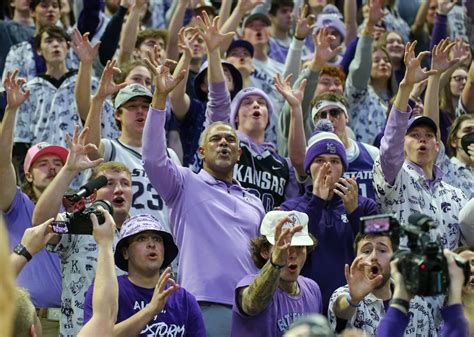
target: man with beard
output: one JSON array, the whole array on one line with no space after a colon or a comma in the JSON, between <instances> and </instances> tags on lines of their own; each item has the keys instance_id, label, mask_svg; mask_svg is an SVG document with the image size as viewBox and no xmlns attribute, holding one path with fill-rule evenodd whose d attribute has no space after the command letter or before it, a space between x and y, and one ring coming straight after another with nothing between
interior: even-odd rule
<instances>
[{"instance_id":1,"label":"man with beard","mask_svg":"<svg viewBox=\"0 0 474 337\"><path fill-rule=\"evenodd\" d=\"M261 271L256 275L248 275L239 282L235 291L235 302L233 308L232 337L247 336L282 336L289 328L292 322L303 315L322 312L321 294L319 286L312 280L299 275L306 260L307 255L316 245L316 239L308 233L308 218L306 214L298 212L271 211L264 217L260 230L261 235L250 242L251 253L255 264Z\"/></svg>"},{"instance_id":2,"label":"man with beard","mask_svg":"<svg viewBox=\"0 0 474 337\"><path fill-rule=\"evenodd\" d=\"M332 295L330 301L328 315L332 328L339 331L345 328L358 328L370 335L375 335L377 328L387 309L393 294L393 287L390 281L390 260L393 254L398 248L399 240L386 233L374 233L364 234L358 233L354 243L357 256L350 267L345 265L346 285L337 289ZM410 321L406 329L405 336L432 336L437 327L431 309L426 301L417 296L410 302L409 313Z\"/></svg>"}]
</instances>

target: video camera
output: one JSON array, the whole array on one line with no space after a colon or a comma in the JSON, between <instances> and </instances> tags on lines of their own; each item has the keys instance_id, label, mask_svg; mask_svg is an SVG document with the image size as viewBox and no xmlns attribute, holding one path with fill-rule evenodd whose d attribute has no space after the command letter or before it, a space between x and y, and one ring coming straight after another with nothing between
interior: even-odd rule
<instances>
[{"instance_id":1,"label":"video camera","mask_svg":"<svg viewBox=\"0 0 474 337\"><path fill-rule=\"evenodd\" d=\"M392 241L397 240L402 236L407 236L407 249L400 249L394 253L392 259L399 259L398 267L404 279L407 290L415 295L424 296L433 296L447 293L449 286L449 273L446 259L443 253L443 248L438 240L432 240L429 234L430 230L436 228L436 226L430 217L422 214L413 214L409 216L408 224L401 225L393 215L384 214L360 218L361 226L361 233L365 234L376 233L386 233L392 237ZM464 271L465 281L466 285L470 277L470 268L469 263L455 259L456 263Z\"/></svg>"},{"instance_id":2,"label":"video camera","mask_svg":"<svg viewBox=\"0 0 474 337\"><path fill-rule=\"evenodd\" d=\"M95 214L99 224L103 224L105 222L105 218L98 209L99 206L106 210L112 215L113 213L113 208L110 202L106 200L91 200L92 204L86 208L86 199L95 193L99 189L106 185L108 181L105 176L99 176L86 184L76 191L66 193L63 199L63 203L67 211L66 214L66 219L61 221L57 220L52 222L52 228L55 233L62 234L79 234L92 235L92 223L90 217L91 214Z\"/></svg>"}]
</instances>

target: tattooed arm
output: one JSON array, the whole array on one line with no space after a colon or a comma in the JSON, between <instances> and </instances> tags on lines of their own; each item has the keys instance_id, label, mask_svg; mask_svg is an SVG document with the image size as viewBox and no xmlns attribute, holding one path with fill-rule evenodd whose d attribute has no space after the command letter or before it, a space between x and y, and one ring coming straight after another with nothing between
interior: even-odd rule
<instances>
[{"instance_id":1,"label":"tattooed arm","mask_svg":"<svg viewBox=\"0 0 474 337\"><path fill-rule=\"evenodd\" d=\"M290 221L288 217L281 218L275 228L275 245L269 250L264 248L260 251L260 255L267 260L267 262L249 286L240 290L238 296L238 304L241 310L246 314L250 316L255 316L261 313L267 307L271 300L275 291L279 284L281 271L287 266L288 262L289 250L292 238L294 234L302 229L302 225L295 225L289 228L282 230L284 224Z\"/></svg>"}]
</instances>

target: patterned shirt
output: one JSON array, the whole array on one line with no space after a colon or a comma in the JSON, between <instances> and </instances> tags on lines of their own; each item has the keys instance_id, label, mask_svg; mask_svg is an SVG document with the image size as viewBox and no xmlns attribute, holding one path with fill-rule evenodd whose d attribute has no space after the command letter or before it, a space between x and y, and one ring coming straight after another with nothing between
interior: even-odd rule
<instances>
[{"instance_id":1,"label":"patterned shirt","mask_svg":"<svg viewBox=\"0 0 474 337\"><path fill-rule=\"evenodd\" d=\"M45 141L50 143L67 147L66 137L65 133L73 134L75 125L79 125L82 129L82 122L77 109L74 92L75 86L77 79L77 74L72 74L64 80L57 89L53 84L43 77L38 76L26 84L27 89L31 91L31 93L27 100L21 105L17 112L14 141L33 144ZM104 106L102 118L102 135L107 138L118 137L119 133L113 115L113 109L111 104L107 103ZM93 78L92 85L92 92L95 92L98 86L97 80Z\"/></svg>"},{"instance_id":2,"label":"patterned shirt","mask_svg":"<svg viewBox=\"0 0 474 337\"><path fill-rule=\"evenodd\" d=\"M3 89L3 83L6 78L6 75L8 71L12 72L18 69L19 71L16 78L24 78L27 82L33 80L38 75L37 70L37 65L35 59L35 54L32 45L30 41L25 41L11 47L10 51L8 53L5 63L4 71L2 77L2 81L0 85L0 89ZM66 65L68 69L77 69L79 65L79 60L71 48L66 56ZM38 54L37 57L44 67L44 61Z\"/></svg>"},{"instance_id":3,"label":"patterned shirt","mask_svg":"<svg viewBox=\"0 0 474 337\"><path fill-rule=\"evenodd\" d=\"M405 331L405 336L420 337L433 337L438 336L437 330L440 324L438 313L443 303L442 297L434 298L423 298L416 296L410 303L409 313L408 314L410 318L409 323ZM370 293L361 301L351 319L347 321L346 328L354 328L361 329L366 333L373 336L376 332L377 328L385 313L384 301L376 297L374 294ZM349 287L346 285L337 289L331 296L328 313L328 318L331 326L335 331L337 324L337 319L333 311L333 306L336 300L340 296L346 296L349 292Z\"/></svg>"},{"instance_id":4,"label":"patterned shirt","mask_svg":"<svg viewBox=\"0 0 474 337\"><path fill-rule=\"evenodd\" d=\"M470 167L466 164L462 162L457 158L453 156L450 160L446 155L443 155L441 160L438 164L442 170L445 174L444 179L447 183L460 189L465 193L468 198L474 198L474 168Z\"/></svg>"},{"instance_id":5,"label":"patterned shirt","mask_svg":"<svg viewBox=\"0 0 474 337\"><path fill-rule=\"evenodd\" d=\"M60 240L55 246L51 245L47 246L48 250L58 253L61 263L62 283L63 290L61 300L60 337L76 337L83 324L83 314L85 297L88 289L94 278L97 264L98 252L98 247L92 235L77 235L67 234L61 236ZM119 232L116 231L113 245L114 249L120 237ZM124 275L124 272L116 268L118 275Z\"/></svg>"}]
</instances>

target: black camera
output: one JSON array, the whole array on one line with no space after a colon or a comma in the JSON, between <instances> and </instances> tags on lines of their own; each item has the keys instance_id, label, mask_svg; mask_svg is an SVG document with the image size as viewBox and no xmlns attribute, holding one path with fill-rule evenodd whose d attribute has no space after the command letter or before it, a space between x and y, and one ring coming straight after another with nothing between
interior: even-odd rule
<instances>
[{"instance_id":1,"label":"black camera","mask_svg":"<svg viewBox=\"0 0 474 337\"><path fill-rule=\"evenodd\" d=\"M103 224L106 221L103 215L98 209L99 206L108 211L112 216L113 210L112 206L110 202L106 200L97 200L90 205L90 206L78 211L70 213L66 213L66 220L60 221L52 221L52 228L55 233L62 234L80 234L91 235L93 227L90 217L91 214L95 214L97 218L99 224Z\"/></svg>"},{"instance_id":2,"label":"black camera","mask_svg":"<svg viewBox=\"0 0 474 337\"><path fill-rule=\"evenodd\" d=\"M362 232L366 234L371 233L388 233L392 238L392 240L399 240L400 236L406 236L408 249L400 250L394 253L392 259L399 259L398 267L405 281L405 285L408 291L416 295L423 296L433 296L447 293L449 286L449 273L446 259L443 253L443 248L438 240L432 240L429 234L430 230L436 228L436 226L430 217L422 214L413 214L409 216L408 224L400 225L398 221L391 215L381 215L370 217L361 218ZM457 265L464 270L465 285L470 277L470 267L468 263L456 260Z\"/></svg>"},{"instance_id":3,"label":"black camera","mask_svg":"<svg viewBox=\"0 0 474 337\"><path fill-rule=\"evenodd\" d=\"M88 207L85 206L87 198L94 194L94 192L106 185L108 181L105 176L99 176L86 184L76 191L69 192L64 195L63 202L64 205L69 212L66 212L66 220L52 222L52 228L55 233L62 234L92 234L92 223L90 219L90 214L95 214L99 224L103 224L105 222L105 218L98 209L99 206L106 210L112 215L113 213L113 208L110 202L105 200L89 200L93 203Z\"/></svg>"}]
</instances>

